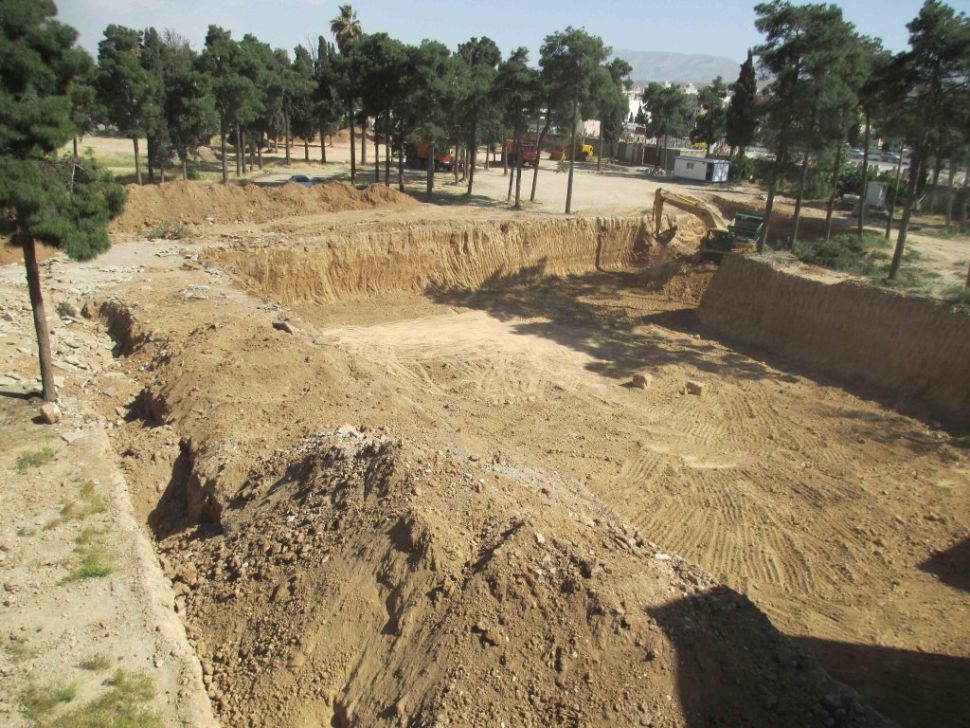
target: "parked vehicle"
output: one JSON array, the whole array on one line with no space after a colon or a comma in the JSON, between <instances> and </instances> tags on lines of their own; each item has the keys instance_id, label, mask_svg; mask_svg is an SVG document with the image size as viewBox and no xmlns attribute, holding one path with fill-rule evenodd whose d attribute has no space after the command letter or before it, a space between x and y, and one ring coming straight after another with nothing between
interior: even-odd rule
<instances>
[{"instance_id":1,"label":"parked vehicle","mask_svg":"<svg viewBox=\"0 0 970 728\"><path fill-rule=\"evenodd\" d=\"M898 153L891 151L884 151L881 155L881 160L887 162L897 162L900 160L900 156Z\"/></svg>"},{"instance_id":2,"label":"parked vehicle","mask_svg":"<svg viewBox=\"0 0 970 728\"><path fill-rule=\"evenodd\" d=\"M539 153L535 142L523 141L520 146L522 158L522 163L526 165L537 166L539 161ZM518 151L514 139L506 139L503 145L503 149L510 165L516 165L518 158Z\"/></svg>"},{"instance_id":3,"label":"parked vehicle","mask_svg":"<svg viewBox=\"0 0 970 728\"><path fill-rule=\"evenodd\" d=\"M406 145L405 156L405 163L407 167L414 169L427 169L430 152L430 144L423 142L414 142L416 143ZM435 155L435 171L452 171L454 163L454 158L446 147L443 151Z\"/></svg>"},{"instance_id":4,"label":"parked vehicle","mask_svg":"<svg viewBox=\"0 0 970 728\"><path fill-rule=\"evenodd\" d=\"M308 188L312 187L314 183L310 178L305 175L301 175L293 175L286 181L289 183L293 183L301 185Z\"/></svg>"}]
</instances>

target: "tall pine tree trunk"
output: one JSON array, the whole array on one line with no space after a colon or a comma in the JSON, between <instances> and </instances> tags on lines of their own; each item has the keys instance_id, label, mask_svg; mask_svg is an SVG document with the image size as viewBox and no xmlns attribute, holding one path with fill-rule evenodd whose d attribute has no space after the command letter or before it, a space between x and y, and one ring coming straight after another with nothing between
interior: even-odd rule
<instances>
[{"instance_id":1,"label":"tall pine tree trunk","mask_svg":"<svg viewBox=\"0 0 970 728\"><path fill-rule=\"evenodd\" d=\"M243 163L241 157L241 137L239 125L235 124L235 153L236 177L241 176L243 167L242 166Z\"/></svg>"},{"instance_id":2,"label":"tall pine tree trunk","mask_svg":"<svg viewBox=\"0 0 970 728\"><path fill-rule=\"evenodd\" d=\"M25 235L19 235L23 250L29 296L31 304L38 346L39 361L44 401L53 402L57 398L53 376L52 361L49 330L42 292L34 239Z\"/></svg>"},{"instance_id":3,"label":"tall pine tree trunk","mask_svg":"<svg viewBox=\"0 0 970 728\"><path fill-rule=\"evenodd\" d=\"M227 186L228 183L227 152L225 124L222 124L220 132L221 161L222 183Z\"/></svg>"},{"instance_id":4,"label":"tall pine tree trunk","mask_svg":"<svg viewBox=\"0 0 970 728\"><path fill-rule=\"evenodd\" d=\"M807 148L804 154L802 167L799 182L794 213L792 237L788 247L791 249L797 241L800 218L804 194L804 189L806 181L810 154Z\"/></svg>"},{"instance_id":5,"label":"tall pine tree trunk","mask_svg":"<svg viewBox=\"0 0 970 728\"><path fill-rule=\"evenodd\" d=\"M567 186L567 192L565 204L565 214L571 214L571 209L575 156L576 147L575 143L576 139L576 129L578 110L578 103L574 98L573 105L572 118L571 141L570 155Z\"/></svg>"},{"instance_id":6,"label":"tall pine tree trunk","mask_svg":"<svg viewBox=\"0 0 970 728\"><path fill-rule=\"evenodd\" d=\"M860 195L860 202L859 215L857 225L857 235L861 240L865 222L866 202L870 145L871 119L870 113L867 109L865 121L864 151L862 167L862 189Z\"/></svg>"},{"instance_id":7,"label":"tall pine tree trunk","mask_svg":"<svg viewBox=\"0 0 970 728\"><path fill-rule=\"evenodd\" d=\"M139 140L137 136L132 138L134 150L136 181L138 185L142 185L141 161L140 157Z\"/></svg>"},{"instance_id":8,"label":"tall pine tree trunk","mask_svg":"<svg viewBox=\"0 0 970 728\"><path fill-rule=\"evenodd\" d=\"M921 145L914 149L910 162L909 188L900 223L899 231L893 257L888 276L890 280L895 279L903 258L908 229L915 202L918 183L922 169L922 160L926 142L926 137L924 133Z\"/></svg>"},{"instance_id":9,"label":"tall pine tree trunk","mask_svg":"<svg viewBox=\"0 0 970 728\"><path fill-rule=\"evenodd\" d=\"M842 151L842 145L840 142L837 148L831 183L832 187L827 205L826 216L826 241L831 239L832 224L834 204L837 192L837 187L841 163Z\"/></svg>"},{"instance_id":10,"label":"tall pine tree trunk","mask_svg":"<svg viewBox=\"0 0 970 728\"><path fill-rule=\"evenodd\" d=\"M367 113L363 112L363 117L361 123L361 150L360 163L362 167L366 165L366 142L368 123Z\"/></svg>"},{"instance_id":11,"label":"tall pine tree trunk","mask_svg":"<svg viewBox=\"0 0 970 728\"><path fill-rule=\"evenodd\" d=\"M404 184L404 160L405 156L404 151L404 144L402 140L398 146L398 183L399 191L403 193L405 189Z\"/></svg>"},{"instance_id":12,"label":"tall pine tree trunk","mask_svg":"<svg viewBox=\"0 0 970 728\"><path fill-rule=\"evenodd\" d=\"M319 130L320 136L321 160L322 164L327 164L326 151L325 131L323 123L321 121Z\"/></svg>"},{"instance_id":13,"label":"tall pine tree trunk","mask_svg":"<svg viewBox=\"0 0 970 728\"><path fill-rule=\"evenodd\" d=\"M887 241L890 237L895 209L899 196L902 161L902 154L900 154L900 158L897 162L895 173L894 192L892 200L889 206L885 231L884 236ZM909 164L912 164L912 157Z\"/></svg>"},{"instance_id":14,"label":"tall pine tree trunk","mask_svg":"<svg viewBox=\"0 0 970 728\"><path fill-rule=\"evenodd\" d=\"M522 138L522 132L520 129L519 136L516 140L516 148L518 152L516 158L516 164L515 175L516 179L515 186L515 202L514 209L518 210L522 210L521 199L521 176L523 160L523 156L521 152Z\"/></svg>"},{"instance_id":15,"label":"tall pine tree trunk","mask_svg":"<svg viewBox=\"0 0 970 728\"><path fill-rule=\"evenodd\" d=\"M79 158L78 145L79 141L77 136L73 136L73 158L76 162Z\"/></svg>"},{"instance_id":16,"label":"tall pine tree trunk","mask_svg":"<svg viewBox=\"0 0 970 728\"><path fill-rule=\"evenodd\" d=\"M309 163L310 159L309 150L309 140L306 138L304 138L304 158L306 163Z\"/></svg>"},{"instance_id":17,"label":"tall pine tree trunk","mask_svg":"<svg viewBox=\"0 0 970 728\"><path fill-rule=\"evenodd\" d=\"M765 210L764 221L762 232L757 244L757 252L760 254L764 252L769 230L772 211L777 188L778 173L785 160L787 149L783 143L777 151L776 156L769 179L769 184Z\"/></svg>"},{"instance_id":18,"label":"tall pine tree trunk","mask_svg":"<svg viewBox=\"0 0 970 728\"><path fill-rule=\"evenodd\" d=\"M284 105L284 130L285 152L285 162L288 167L291 163L291 146L290 125L289 114Z\"/></svg>"},{"instance_id":19,"label":"tall pine tree trunk","mask_svg":"<svg viewBox=\"0 0 970 728\"><path fill-rule=\"evenodd\" d=\"M541 149L544 139L547 134L550 127L551 121L550 115L547 113L545 122L537 140L536 148L537 156L536 163L534 167L533 174L530 197L530 202L534 202L537 188L537 179L539 168L539 159L541 155Z\"/></svg>"},{"instance_id":20,"label":"tall pine tree trunk","mask_svg":"<svg viewBox=\"0 0 970 728\"><path fill-rule=\"evenodd\" d=\"M435 144L431 143L429 146L429 156L427 160L426 191L426 196L428 201L431 201L433 193L436 153Z\"/></svg>"},{"instance_id":21,"label":"tall pine tree trunk","mask_svg":"<svg viewBox=\"0 0 970 728\"><path fill-rule=\"evenodd\" d=\"M244 136L245 142L248 147L249 153L249 171L252 172L256 167L256 149L258 145L251 130L243 133L246 135Z\"/></svg>"},{"instance_id":22,"label":"tall pine tree trunk","mask_svg":"<svg viewBox=\"0 0 970 728\"><path fill-rule=\"evenodd\" d=\"M188 174L187 161L188 153L187 148L183 147L182 153L180 156L182 175L183 182L188 180Z\"/></svg>"},{"instance_id":23,"label":"tall pine tree trunk","mask_svg":"<svg viewBox=\"0 0 970 728\"><path fill-rule=\"evenodd\" d=\"M946 203L945 218L945 224L947 228L951 228L953 216L954 190L955 166L954 155L951 153L949 161L948 177Z\"/></svg>"},{"instance_id":24,"label":"tall pine tree trunk","mask_svg":"<svg viewBox=\"0 0 970 728\"><path fill-rule=\"evenodd\" d=\"M146 149L148 180L149 184L154 184L155 180L154 175L153 163L154 159L154 146L152 136L149 134L146 138Z\"/></svg>"},{"instance_id":25,"label":"tall pine tree trunk","mask_svg":"<svg viewBox=\"0 0 970 728\"><path fill-rule=\"evenodd\" d=\"M473 189L475 169L477 162L478 141L477 134L477 113L475 113L472 120L471 133L469 143L470 152L467 189L465 195L471 196Z\"/></svg>"},{"instance_id":26,"label":"tall pine tree trunk","mask_svg":"<svg viewBox=\"0 0 970 728\"><path fill-rule=\"evenodd\" d=\"M374 158L375 168L375 184L380 182L380 158L378 137L375 124L374 137Z\"/></svg>"},{"instance_id":27,"label":"tall pine tree trunk","mask_svg":"<svg viewBox=\"0 0 970 728\"><path fill-rule=\"evenodd\" d=\"M942 168L942 156L938 150L935 155L932 187L932 191L930 196L929 209L928 211L932 214L936 212L938 205L938 188L939 178ZM900 157L902 157L902 148L900 151Z\"/></svg>"},{"instance_id":28,"label":"tall pine tree trunk","mask_svg":"<svg viewBox=\"0 0 970 728\"><path fill-rule=\"evenodd\" d=\"M354 114L353 94L351 93L349 104L350 134L350 153L351 175L351 183L354 184L356 180L356 143L354 121L355 123Z\"/></svg>"}]
</instances>

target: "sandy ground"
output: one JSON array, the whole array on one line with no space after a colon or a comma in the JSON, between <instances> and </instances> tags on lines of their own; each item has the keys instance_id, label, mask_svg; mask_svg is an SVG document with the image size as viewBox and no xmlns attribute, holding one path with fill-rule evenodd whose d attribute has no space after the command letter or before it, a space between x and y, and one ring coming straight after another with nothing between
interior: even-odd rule
<instances>
[{"instance_id":1,"label":"sandy ground","mask_svg":"<svg viewBox=\"0 0 970 728\"><path fill-rule=\"evenodd\" d=\"M21 727L60 719L62 725L78 724L81 712L114 694L109 682L119 669L130 677L145 676L155 697L133 703L134 709L150 712L163 725L209 726L215 724L202 688L200 667L174 610L173 594L162 576L149 541L134 516L127 484L117 468L107 430L125 414L121 405L131 397L133 381L114 367L113 344L101 326L78 315L81 296L131 278L133 245L108 265L73 270L69 275L46 266L48 299L62 420L52 427L39 421L37 399L26 396L37 387L33 326L18 266L0 268L0 479L4 484L0 506L0 572L3 588L0 628L4 646L0 654L0 723ZM45 698L58 690L66 691L61 699L27 720L23 714L32 689ZM92 553L109 566L109 573L77 579L73 576ZM48 450L52 458L35 466L17 467L19 459ZM90 406L96 394L114 402L102 417ZM57 304L74 305L74 315L56 315Z\"/></svg>"}]
</instances>

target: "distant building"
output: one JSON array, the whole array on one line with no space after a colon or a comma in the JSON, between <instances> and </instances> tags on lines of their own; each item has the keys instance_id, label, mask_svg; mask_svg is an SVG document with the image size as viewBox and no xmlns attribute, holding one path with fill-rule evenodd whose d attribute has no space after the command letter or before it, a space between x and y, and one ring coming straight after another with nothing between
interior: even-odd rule
<instances>
[{"instance_id":1,"label":"distant building","mask_svg":"<svg viewBox=\"0 0 970 728\"><path fill-rule=\"evenodd\" d=\"M674 162L674 176L687 179L718 183L727 182L729 178L730 162L723 160L689 156L677 156Z\"/></svg>"}]
</instances>

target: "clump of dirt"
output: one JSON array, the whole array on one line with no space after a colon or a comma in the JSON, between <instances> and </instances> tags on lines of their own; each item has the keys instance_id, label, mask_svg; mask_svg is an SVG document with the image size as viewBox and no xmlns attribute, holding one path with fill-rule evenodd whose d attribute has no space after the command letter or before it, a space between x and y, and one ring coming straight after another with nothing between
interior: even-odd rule
<instances>
[{"instance_id":1,"label":"clump of dirt","mask_svg":"<svg viewBox=\"0 0 970 728\"><path fill-rule=\"evenodd\" d=\"M226 726L634 725L672 726L719 721L727 725L883 726L882 719L824 673L806 653L778 633L746 598L717 584L703 571L660 549L568 485L439 449L345 427L299 440L253 468L221 519L221 533L205 527L166 538L160 545L168 571L185 601L185 617L201 658L209 692Z\"/></svg>"},{"instance_id":2,"label":"clump of dirt","mask_svg":"<svg viewBox=\"0 0 970 728\"><path fill-rule=\"evenodd\" d=\"M254 185L242 187L179 181L162 185L127 186L128 198L123 214L110 225L113 232L140 232L163 223L182 223L195 224L244 222L259 223L282 217L369 209L380 206L408 206L418 204L414 199L390 187L375 184L362 191L342 182L315 185L309 188L296 184L288 184L278 187L258 187Z\"/></svg>"}]
</instances>

